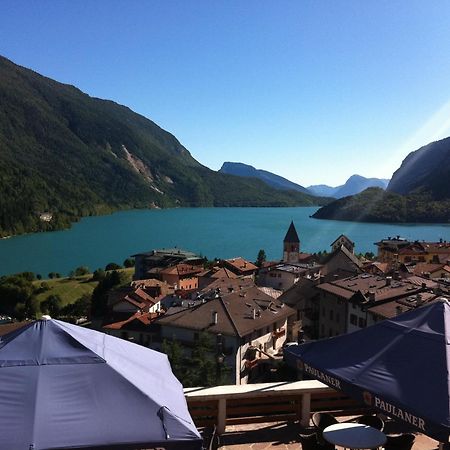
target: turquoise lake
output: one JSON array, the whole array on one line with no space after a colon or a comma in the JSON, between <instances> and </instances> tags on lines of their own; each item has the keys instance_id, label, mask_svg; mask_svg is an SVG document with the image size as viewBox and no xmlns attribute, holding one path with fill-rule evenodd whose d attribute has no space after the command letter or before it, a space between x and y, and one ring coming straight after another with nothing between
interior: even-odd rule
<instances>
[{"instance_id":1,"label":"turquoise lake","mask_svg":"<svg viewBox=\"0 0 450 450\"><path fill-rule=\"evenodd\" d=\"M450 224L417 225L413 224L378 224L317 220L309 217L316 211L317 207L299 207L295 208L196 208L157 210L136 210L119 212L106 216L88 217L73 225L70 230L31 234L0 240L0 275L26 271L30 271L41 274L45 278L50 271L66 274L78 266L85 265L93 270L112 262L122 263L130 255L158 248L179 247L196 252L211 259L216 257L227 258L241 256L255 261L259 249L264 248L269 259L280 259L282 255L282 241L291 220L295 223L301 242L301 251L310 252L330 249L330 245L342 232L355 242L357 252L375 251L374 242L385 237L399 235L411 239L436 241L440 238L450 240Z\"/></svg>"}]
</instances>

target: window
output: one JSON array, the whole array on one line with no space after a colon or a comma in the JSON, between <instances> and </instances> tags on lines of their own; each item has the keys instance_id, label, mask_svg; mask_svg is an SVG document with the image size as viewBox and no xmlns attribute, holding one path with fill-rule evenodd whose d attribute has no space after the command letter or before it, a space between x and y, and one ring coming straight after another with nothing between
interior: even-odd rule
<instances>
[{"instance_id":1,"label":"window","mask_svg":"<svg viewBox=\"0 0 450 450\"><path fill-rule=\"evenodd\" d=\"M339 323L340 321L340 315L337 311L336 316L336 322Z\"/></svg>"},{"instance_id":2,"label":"window","mask_svg":"<svg viewBox=\"0 0 450 450\"><path fill-rule=\"evenodd\" d=\"M329 319L332 320L333 320L334 316L334 312L335 311L331 310L329 312Z\"/></svg>"},{"instance_id":3,"label":"window","mask_svg":"<svg viewBox=\"0 0 450 450\"><path fill-rule=\"evenodd\" d=\"M357 325L357 316L354 314L350 314L350 323L353 325Z\"/></svg>"},{"instance_id":4,"label":"window","mask_svg":"<svg viewBox=\"0 0 450 450\"><path fill-rule=\"evenodd\" d=\"M194 341L198 341L199 337L199 333L198 332L194 332L193 338L194 336Z\"/></svg>"},{"instance_id":5,"label":"window","mask_svg":"<svg viewBox=\"0 0 450 450\"><path fill-rule=\"evenodd\" d=\"M325 332L325 327L322 323L321 328L321 335L324 336Z\"/></svg>"},{"instance_id":6,"label":"window","mask_svg":"<svg viewBox=\"0 0 450 450\"><path fill-rule=\"evenodd\" d=\"M359 322L358 324L360 328L362 328L366 327L366 320L363 318L359 318Z\"/></svg>"},{"instance_id":7,"label":"window","mask_svg":"<svg viewBox=\"0 0 450 450\"><path fill-rule=\"evenodd\" d=\"M322 307L322 316L325 317L326 316L326 312L324 307Z\"/></svg>"}]
</instances>

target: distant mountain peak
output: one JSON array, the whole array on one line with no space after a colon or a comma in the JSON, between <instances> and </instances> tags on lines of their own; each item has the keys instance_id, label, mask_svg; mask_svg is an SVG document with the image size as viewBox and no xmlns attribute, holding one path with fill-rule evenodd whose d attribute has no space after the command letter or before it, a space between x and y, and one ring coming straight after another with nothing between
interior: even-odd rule
<instances>
[{"instance_id":1,"label":"distant mountain peak","mask_svg":"<svg viewBox=\"0 0 450 450\"><path fill-rule=\"evenodd\" d=\"M367 178L358 174L353 174L348 179L345 184L336 187L332 187L327 185L313 185L308 187L308 190L312 193L316 195L328 196L338 198L346 197L346 196L358 194L368 188L373 187L377 187L385 190L389 182L387 179L371 178Z\"/></svg>"},{"instance_id":2,"label":"distant mountain peak","mask_svg":"<svg viewBox=\"0 0 450 450\"><path fill-rule=\"evenodd\" d=\"M304 193L311 194L306 188L285 178L268 171L260 169L256 169L255 167L239 162L224 162L219 172L237 176L254 178L258 178L267 184L277 189L284 190L293 190Z\"/></svg>"}]
</instances>

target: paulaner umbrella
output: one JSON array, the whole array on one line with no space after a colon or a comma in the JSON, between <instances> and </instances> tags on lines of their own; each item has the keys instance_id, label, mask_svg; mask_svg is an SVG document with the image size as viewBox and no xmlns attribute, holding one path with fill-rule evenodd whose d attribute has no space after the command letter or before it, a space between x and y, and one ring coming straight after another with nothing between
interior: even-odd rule
<instances>
[{"instance_id":1,"label":"paulaner umbrella","mask_svg":"<svg viewBox=\"0 0 450 450\"><path fill-rule=\"evenodd\" d=\"M82 448L114 448L201 449L201 439L189 414L181 385L172 372L166 355L105 334L55 320L40 320L32 323L3 337L0 341L0 450L23 450Z\"/></svg>"},{"instance_id":2,"label":"paulaner umbrella","mask_svg":"<svg viewBox=\"0 0 450 450\"><path fill-rule=\"evenodd\" d=\"M443 442L448 441L450 433L449 371L450 367L450 304L443 300L410 311L390 320L386 320L359 331L332 338L289 347L285 351L285 359L292 365L302 368L305 373L336 389L343 391L354 398L392 417L407 423L417 430Z\"/></svg>"}]
</instances>

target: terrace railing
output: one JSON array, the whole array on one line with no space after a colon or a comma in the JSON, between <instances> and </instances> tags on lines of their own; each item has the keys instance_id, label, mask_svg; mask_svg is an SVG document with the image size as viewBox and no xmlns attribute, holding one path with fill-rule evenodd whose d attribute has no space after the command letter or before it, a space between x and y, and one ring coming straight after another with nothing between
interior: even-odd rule
<instances>
[{"instance_id":1,"label":"terrace railing","mask_svg":"<svg viewBox=\"0 0 450 450\"><path fill-rule=\"evenodd\" d=\"M318 411L327 411L337 415L349 415L358 414L368 409L366 406L359 404L345 395L328 387L319 381L311 380L303 381L219 386L208 388L186 388L185 393L190 413L197 427L216 426L218 434L223 434L227 425L233 425L298 420L302 426L308 426L311 413Z\"/></svg>"}]
</instances>

